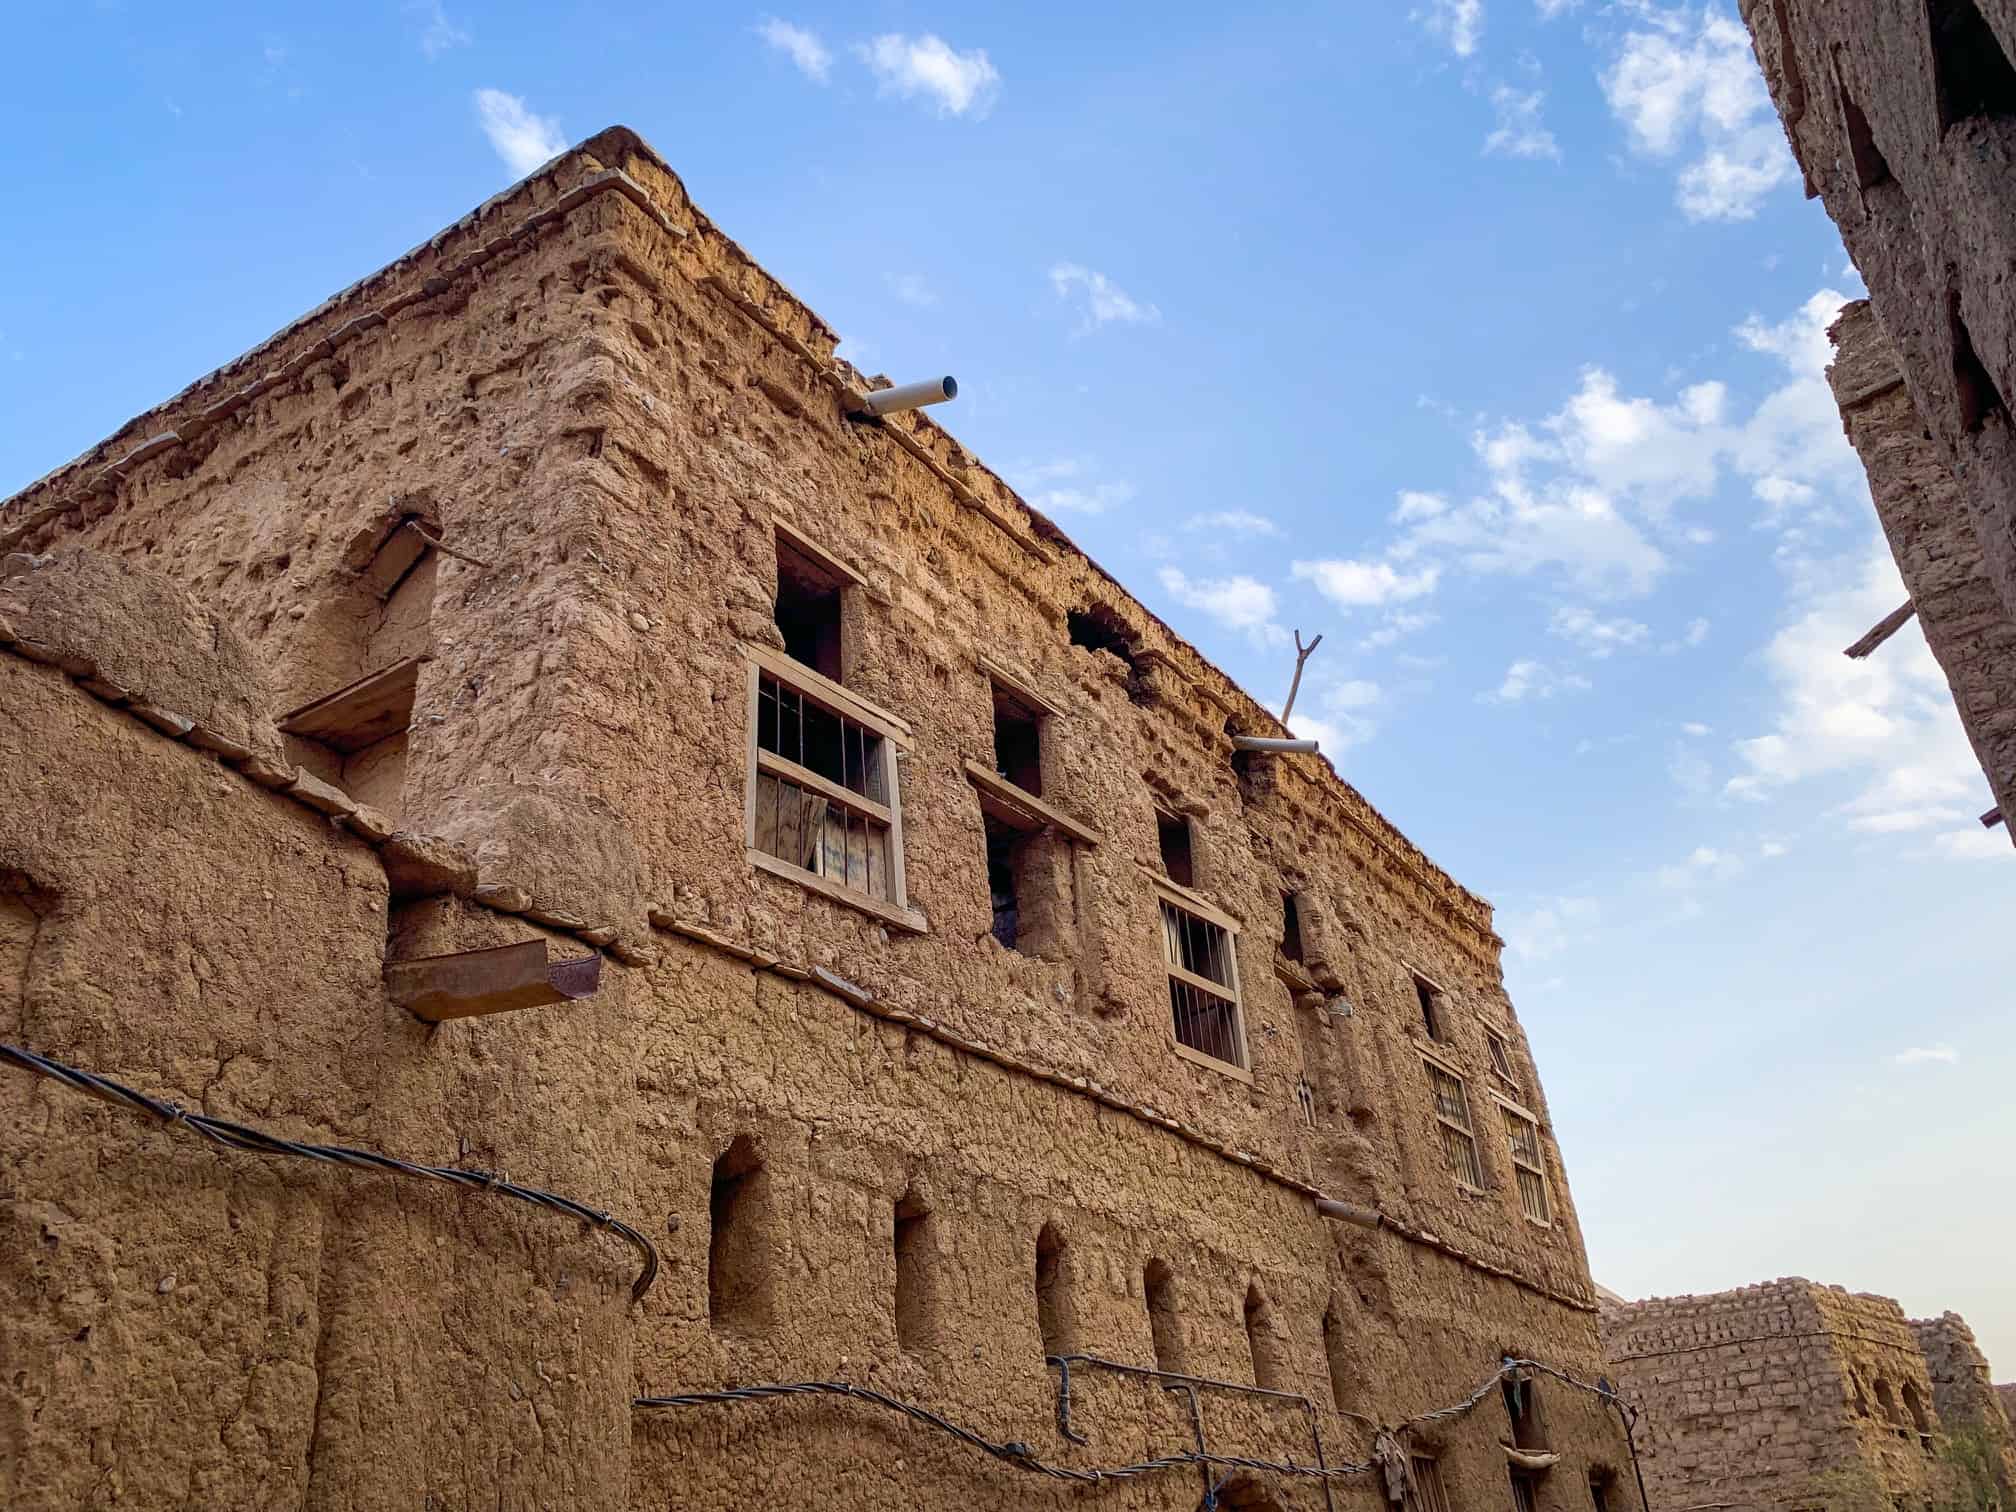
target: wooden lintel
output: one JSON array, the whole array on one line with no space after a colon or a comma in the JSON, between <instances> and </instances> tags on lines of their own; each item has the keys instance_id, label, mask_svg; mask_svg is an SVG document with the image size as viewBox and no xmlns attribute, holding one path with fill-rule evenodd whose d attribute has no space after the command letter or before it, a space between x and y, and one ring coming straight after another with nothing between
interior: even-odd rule
<instances>
[{"instance_id":1,"label":"wooden lintel","mask_svg":"<svg viewBox=\"0 0 2016 1512\"><path fill-rule=\"evenodd\" d=\"M1014 828L1030 832L1051 827L1085 846L1098 846L1103 838L1099 832L1064 814L981 763L969 759L964 764L965 773L979 794L982 810Z\"/></svg>"},{"instance_id":2,"label":"wooden lintel","mask_svg":"<svg viewBox=\"0 0 2016 1512\"><path fill-rule=\"evenodd\" d=\"M379 547L369 563L360 574L379 600L387 599L434 542L409 519L402 522Z\"/></svg>"},{"instance_id":3,"label":"wooden lintel","mask_svg":"<svg viewBox=\"0 0 2016 1512\"><path fill-rule=\"evenodd\" d=\"M1915 604L1908 599L1903 605L1889 614L1865 635L1845 650L1844 655L1852 659L1866 658L1915 615Z\"/></svg>"},{"instance_id":4,"label":"wooden lintel","mask_svg":"<svg viewBox=\"0 0 2016 1512\"><path fill-rule=\"evenodd\" d=\"M602 957L598 954L555 962L549 960L547 940L535 939L516 944L387 963L384 975L392 999L424 1021L435 1022L575 1001L593 995L598 988Z\"/></svg>"},{"instance_id":5,"label":"wooden lintel","mask_svg":"<svg viewBox=\"0 0 2016 1512\"><path fill-rule=\"evenodd\" d=\"M419 668L432 657L424 654L395 662L332 693L283 715L277 723L282 732L319 742L348 755L406 728L410 722Z\"/></svg>"}]
</instances>

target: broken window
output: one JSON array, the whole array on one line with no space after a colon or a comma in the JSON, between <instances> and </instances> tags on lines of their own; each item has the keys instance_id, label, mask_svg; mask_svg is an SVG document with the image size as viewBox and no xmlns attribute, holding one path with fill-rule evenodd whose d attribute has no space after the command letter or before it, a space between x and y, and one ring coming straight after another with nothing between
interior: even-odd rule
<instances>
[{"instance_id":1,"label":"broken window","mask_svg":"<svg viewBox=\"0 0 2016 1512\"><path fill-rule=\"evenodd\" d=\"M1442 1012L1442 993L1436 986L1416 973L1412 978L1426 1034L1432 1040L1440 1042L1446 1038Z\"/></svg>"},{"instance_id":2,"label":"broken window","mask_svg":"<svg viewBox=\"0 0 2016 1512\"><path fill-rule=\"evenodd\" d=\"M1973 0L1928 0L1927 10L1940 131L1971 117L2016 115L2016 75L1998 37Z\"/></svg>"},{"instance_id":3,"label":"broken window","mask_svg":"<svg viewBox=\"0 0 2016 1512\"><path fill-rule=\"evenodd\" d=\"M1040 1338L1046 1359L1074 1353L1072 1313L1068 1291L1067 1243L1052 1223L1046 1223L1037 1238L1035 1262L1035 1292Z\"/></svg>"},{"instance_id":4,"label":"broken window","mask_svg":"<svg viewBox=\"0 0 2016 1512\"><path fill-rule=\"evenodd\" d=\"M1522 1210L1527 1218L1537 1223L1546 1224L1552 1222L1542 1149L1537 1122L1501 1104L1512 1162L1518 1186Z\"/></svg>"},{"instance_id":5,"label":"broken window","mask_svg":"<svg viewBox=\"0 0 2016 1512\"><path fill-rule=\"evenodd\" d=\"M1243 1318L1252 1364L1254 1385L1267 1390L1283 1390L1284 1367L1270 1306L1258 1283L1250 1283L1243 1307Z\"/></svg>"},{"instance_id":6,"label":"broken window","mask_svg":"<svg viewBox=\"0 0 2016 1512\"><path fill-rule=\"evenodd\" d=\"M893 1239L895 1285L894 1308L897 1343L903 1351L915 1353L935 1342L936 1322L930 1263L931 1213L914 1195L908 1194L895 1205Z\"/></svg>"},{"instance_id":7,"label":"broken window","mask_svg":"<svg viewBox=\"0 0 2016 1512\"><path fill-rule=\"evenodd\" d=\"M1205 917L1191 904L1181 903L1164 894L1159 900L1174 1033L1179 1046L1218 1064L1242 1071L1247 1069L1236 965L1229 922Z\"/></svg>"},{"instance_id":8,"label":"broken window","mask_svg":"<svg viewBox=\"0 0 2016 1512\"><path fill-rule=\"evenodd\" d=\"M1517 1080L1512 1063L1509 1042L1500 1034L1487 1028L1485 1032L1488 1051L1494 1073L1507 1082L1517 1086Z\"/></svg>"},{"instance_id":9,"label":"broken window","mask_svg":"<svg viewBox=\"0 0 2016 1512\"><path fill-rule=\"evenodd\" d=\"M864 705L824 681L794 685L790 662L750 647L752 736L748 843L754 856L771 858L798 873L822 879L829 886L882 903L904 906L900 856L897 844L899 799L895 760L895 730L871 716Z\"/></svg>"},{"instance_id":10,"label":"broken window","mask_svg":"<svg viewBox=\"0 0 2016 1512\"><path fill-rule=\"evenodd\" d=\"M1175 1280L1171 1266L1159 1259L1151 1259L1145 1267L1143 1277L1144 1299L1149 1317L1156 1368L1164 1372L1180 1374L1187 1372L1186 1355L1177 1303Z\"/></svg>"},{"instance_id":11,"label":"broken window","mask_svg":"<svg viewBox=\"0 0 2016 1512\"><path fill-rule=\"evenodd\" d=\"M818 560L806 544L778 531L776 544L778 586L774 614L788 656L835 682L843 682L842 643L842 595L849 581L831 563Z\"/></svg>"},{"instance_id":12,"label":"broken window","mask_svg":"<svg viewBox=\"0 0 2016 1512\"><path fill-rule=\"evenodd\" d=\"M1004 948L1017 949L1023 930L1023 895L1027 886L1025 871L1030 860L1031 844L1035 837L1011 826L996 817L983 813L988 882L992 915L992 935Z\"/></svg>"},{"instance_id":13,"label":"broken window","mask_svg":"<svg viewBox=\"0 0 2016 1512\"><path fill-rule=\"evenodd\" d=\"M1156 813L1159 853L1163 872L1173 881L1186 888L1195 886L1191 830L1190 820L1181 814L1158 808Z\"/></svg>"},{"instance_id":14,"label":"broken window","mask_svg":"<svg viewBox=\"0 0 2016 1512\"><path fill-rule=\"evenodd\" d=\"M1430 1080L1434 1115L1448 1169L1458 1182L1473 1189L1483 1190L1484 1178L1464 1083L1462 1079L1436 1063L1424 1059L1423 1064Z\"/></svg>"},{"instance_id":15,"label":"broken window","mask_svg":"<svg viewBox=\"0 0 2016 1512\"><path fill-rule=\"evenodd\" d=\"M713 1165L709 1202L708 1299L710 1324L723 1331L755 1331L769 1326L771 1306L767 1227L768 1179L759 1154L748 1136L738 1136Z\"/></svg>"},{"instance_id":16,"label":"broken window","mask_svg":"<svg viewBox=\"0 0 2016 1512\"><path fill-rule=\"evenodd\" d=\"M1432 1457L1416 1455L1410 1459L1411 1477L1415 1494L1415 1512L1453 1512L1441 1479L1438 1461Z\"/></svg>"},{"instance_id":17,"label":"broken window","mask_svg":"<svg viewBox=\"0 0 2016 1512\"><path fill-rule=\"evenodd\" d=\"M1030 794L1040 796L1042 792L1042 711L1034 708L996 682L992 685L995 769L1000 776Z\"/></svg>"},{"instance_id":18,"label":"broken window","mask_svg":"<svg viewBox=\"0 0 2016 1512\"><path fill-rule=\"evenodd\" d=\"M1954 290L1948 294L1948 326L1953 355L1955 384L1963 430L1969 434L1981 432L1990 417L1999 417L2006 425L2008 412L1999 388L1978 355L1962 315L1960 294Z\"/></svg>"}]
</instances>

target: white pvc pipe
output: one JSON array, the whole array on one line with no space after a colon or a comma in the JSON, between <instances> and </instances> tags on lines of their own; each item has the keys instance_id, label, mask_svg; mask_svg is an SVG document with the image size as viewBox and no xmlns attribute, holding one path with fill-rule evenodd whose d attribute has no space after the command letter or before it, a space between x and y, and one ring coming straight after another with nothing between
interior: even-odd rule
<instances>
[{"instance_id":1,"label":"white pvc pipe","mask_svg":"<svg viewBox=\"0 0 2016 1512\"><path fill-rule=\"evenodd\" d=\"M1273 754L1318 754L1318 742L1313 739L1289 739L1235 735L1230 738L1236 749L1243 751Z\"/></svg>"},{"instance_id":2,"label":"white pvc pipe","mask_svg":"<svg viewBox=\"0 0 2016 1512\"><path fill-rule=\"evenodd\" d=\"M1315 1206L1319 1215L1325 1218L1362 1227L1375 1229L1380 1226L1382 1219L1381 1214L1374 1210L1332 1199L1316 1199Z\"/></svg>"},{"instance_id":3,"label":"white pvc pipe","mask_svg":"<svg viewBox=\"0 0 2016 1512\"><path fill-rule=\"evenodd\" d=\"M865 397L864 412L878 417L919 408L953 399L959 390L956 380L949 375L942 378L922 381L869 392Z\"/></svg>"}]
</instances>

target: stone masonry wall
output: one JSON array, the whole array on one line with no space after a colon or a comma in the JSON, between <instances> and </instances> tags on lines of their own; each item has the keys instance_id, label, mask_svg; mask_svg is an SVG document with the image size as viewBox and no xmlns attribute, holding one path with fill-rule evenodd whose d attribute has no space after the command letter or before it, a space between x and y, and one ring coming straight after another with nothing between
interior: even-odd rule
<instances>
[{"instance_id":1,"label":"stone masonry wall","mask_svg":"<svg viewBox=\"0 0 2016 1512\"><path fill-rule=\"evenodd\" d=\"M1870 303L1860 300L1847 306L1831 332L1836 354L1828 372L1849 438L1864 463L1877 512L1928 643L1946 675L1974 750L2003 814L2016 812L2016 625L1986 572L1975 533L1946 455L1929 439Z\"/></svg>"},{"instance_id":2,"label":"stone masonry wall","mask_svg":"<svg viewBox=\"0 0 2016 1512\"><path fill-rule=\"evenodd\" d=\"M1605 1351L1618 1389L1644 1409L1637 1437L1652 1507L1718 1504L1743 1512L1753 1509L1862 1505L1873 1490L1876 1506L1903 1497L1918 1505L1939 1482L1918 1422L1921 1411L1930 1433L1932 1389L1925 1361L1896 1303L1790 1278L1713 1295L1656 1299L1606 1308L1602 1319Z\"/></svg>"},{"instance_id":3,"label":"stone masonry wall","mask_svg":"<svg viewBox=\"0 0 2016 1512\"><path fill-rule=\"evenodd\" d=\"M622 129L604 133L0 508L1 608L6 812L36 816L0 837L0 980L25 1007L8 1036L214 1113L530 1179L634 1219L659 1243L665 1270L634 1308L620 1245L485 1199L225 1158L0 1068L0 1206L23 1240L0 1252L0 1499L51 1505L463 1506L1082 1505L1084 1498L855 1404L823 1401L632 1413L629 1396L772 1379L845 1378L897 1393L1064 1463L1113 1464L1193 1443L1184 1398L1125 1377L1073 1372L1075 1445L1054 1428L1058 1348L1277 1387L1315 1406L1205 1392L1211 1446L1241 1453L1364 1459L1372 1429L1464 1398L1511 1354L1593 1379L1602 1366L1585 1254L1535 1066L1503 985L1488 906L1445 876L1320 760L1234 762L1229 733L1280 727L925 418L849 424L864 379L831 359L834 336L704 219L656 155ZM845 690L894 720L906 898L870 907L746 859L751 655L775 655L779 526L840 564ZM1157 802L1189 819L1199 900L1234 923L1246 1071L1175 1054L1154 888ZM1049 933L1024 952L993 938L976 769L993 769L991 666L1045 703L1041 798L1080 832L1052 829L1031 884ZM601 990L583 1003L424 1028L386 999L381 962L530 938L606 953ZM421 654L408 730L367 764L275 728L278 715L408 654ZM1629 1483L1622 1434L1596 1397L1544 1377L1535 1387L1560 1464L1537 1482L1542 1512L1585 1512L1592 1482ZM1508 1420L1495 1391L1467 1416L1409 1433L1461 1507L1505 1500ZM1454 1179L1428 1064L1464 1079L1481 1184ZM1532 1117L1547 1189L1544 1222L1522 1208L1506 1117ZM1192 1471L1102 1488L1102 1506L1191 1507L1202 1492ZM1320 1506L1320 1486L1257 1477L1228 1491L1236 1505ZM366 590L401 539L420 561L389 600ZM1370 1229L1320 1217L1324 1193L1379 1215ZM236 669L176 684L207 643ZM1283 955L1284 894L1297 899L1302 959ZM1339 1485L1337 1504L1379 1505L1375 1476ZM168 624L186 654L136 656ZM1089 616L1119 651L1072 643ZM165 1169L202 1199L163 1202ZM248 1370L287 1389L233 1393Z\"/></svg>"},{"instance_id":4,"label":"stone masonry wall","mask_svg":"<svg viewBox=\"0 0 2016 1512\"><path fill-rule=\"evenodd\" d=\"M1910 1327L1926 1359L1933 1388L1933 1406L1943 1431L1949 1434L1965 1432L1978 1436L2003 1507L2016 1506L2016 1437L1971 1328L1959 1314L1948 1312L1935 1319L1911 1320Z\"/></svg>"}]
</instances>

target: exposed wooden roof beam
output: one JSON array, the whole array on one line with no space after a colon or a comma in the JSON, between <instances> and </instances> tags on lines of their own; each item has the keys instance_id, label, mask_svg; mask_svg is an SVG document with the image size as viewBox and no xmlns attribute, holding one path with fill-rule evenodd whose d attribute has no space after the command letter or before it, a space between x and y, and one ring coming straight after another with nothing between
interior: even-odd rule
<instances>
[{"instance_id":1,"label":"exposed wooden roof beam","mask_svg":"<svg viewBox=\"0 0 2016 1512\"><path fill-rule=\"evenodd\" d=\"M1844 655L1852 659L1866 658L1915 615L1915 604L1908 599L1903 605L1888 615L1865 635L1846 649Z\"/></svg>"}]
</instances>

